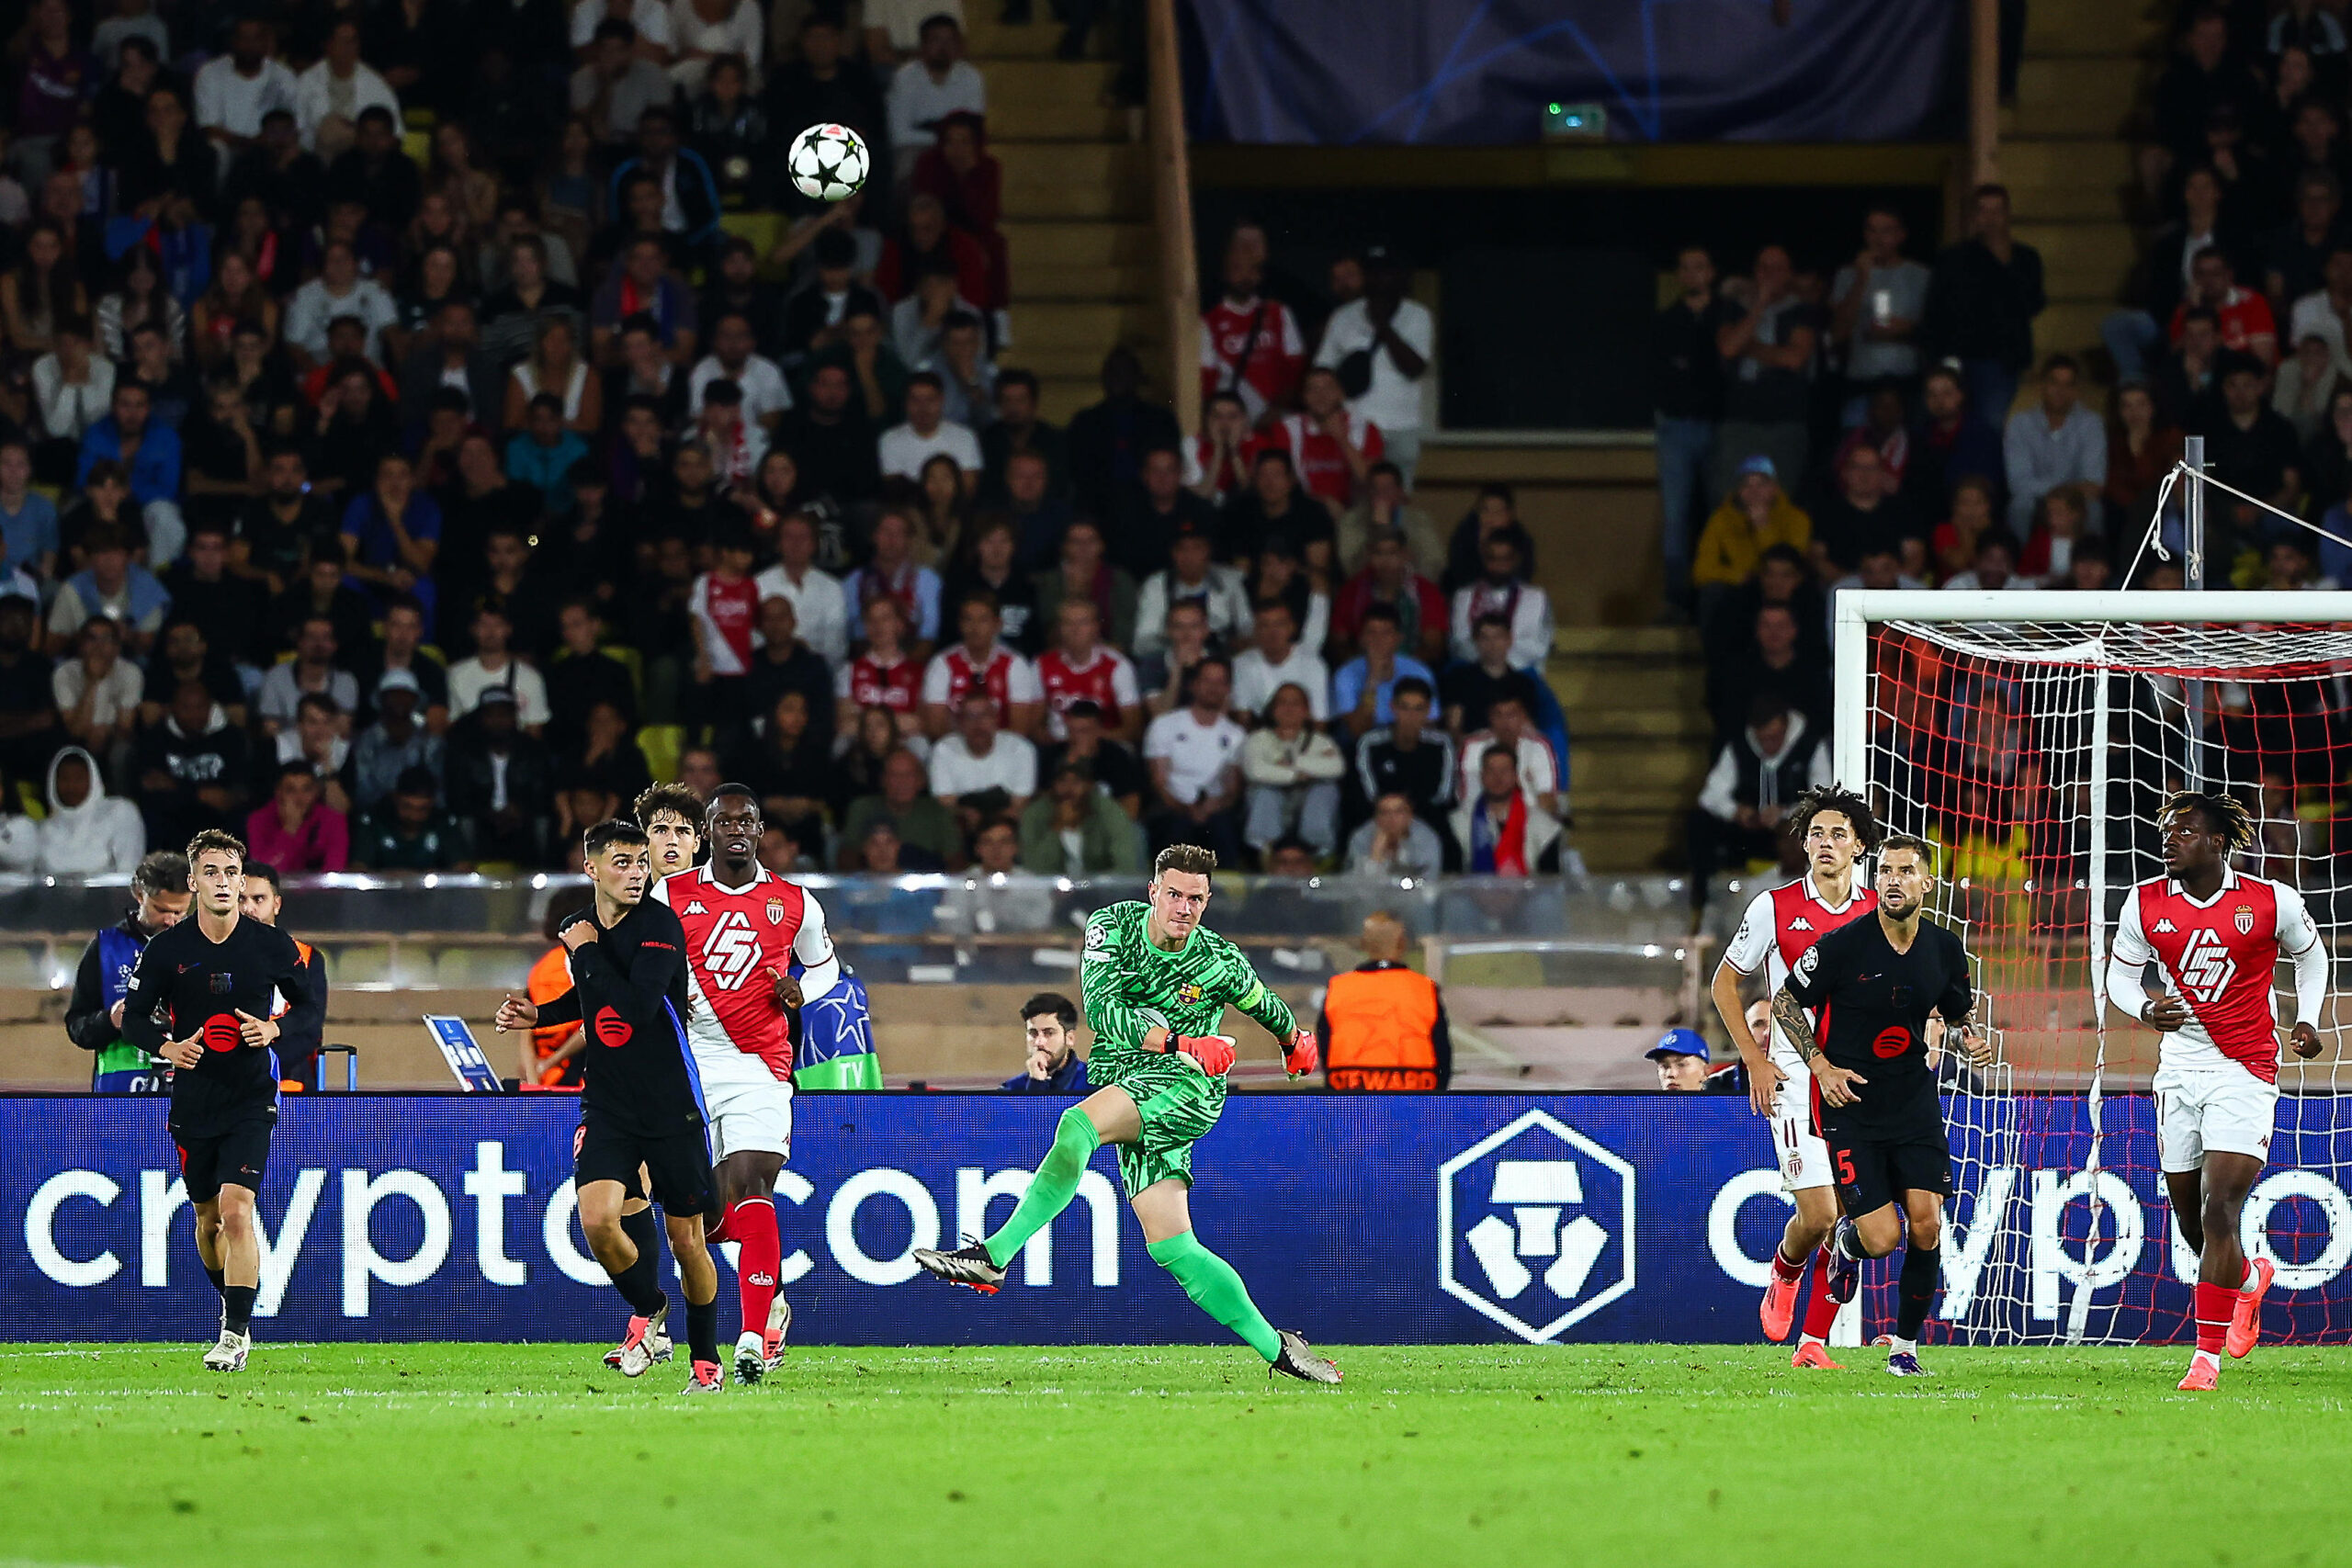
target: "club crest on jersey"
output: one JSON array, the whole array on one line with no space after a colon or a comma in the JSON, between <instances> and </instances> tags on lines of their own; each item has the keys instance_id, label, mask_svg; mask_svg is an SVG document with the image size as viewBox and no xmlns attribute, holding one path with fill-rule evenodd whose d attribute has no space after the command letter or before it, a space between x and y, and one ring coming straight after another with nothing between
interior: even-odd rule
<instances>
[{"instance_id":1,"label":"club crest on jersey","mask_svg":"<svg viewBox=\"0 0 2352 1568\"><path fill-rule=\"evenodd\" d=\"M220 995L231 994L233 989L233 977L232 974L217 972L208 976L209 994Z\"/></svg>"},{"instance_id":2,"label":"club crest on jersey","mask_svg":"<svg viewBox=\"0 0 2352 1568\"><path fill-rule=\"evenodd\" d=\"M1202 987L1196 982L1187 981L1177 986L1176 998L1180 1004L1188 1005L1195 1005L1202 1001L1204 994Z\"/></svg>"},{"instance_id":3,"label":"club crest on jersey","mask_svg":"<svg viewBox=\"0 0 2352 1568\"><path fill-rule=\"evenodd\" d=\"M2233 918L2235 928L2242 935L2251 934L2255 924L2255 912L2251 905L2242 904L2235 908Z\"/></svg>"},{"instance_id":4,"label":"club crest on jersey","mask_svg":"<svg viewBox=\"0 0 2352 1568\"><path fill-rule=\"evenodd\" d=\"M780 925L785 919L786 908L784 901L779 898L770 898L765 905L766 918L771 925Z\"/></svg>"}]
</instances>

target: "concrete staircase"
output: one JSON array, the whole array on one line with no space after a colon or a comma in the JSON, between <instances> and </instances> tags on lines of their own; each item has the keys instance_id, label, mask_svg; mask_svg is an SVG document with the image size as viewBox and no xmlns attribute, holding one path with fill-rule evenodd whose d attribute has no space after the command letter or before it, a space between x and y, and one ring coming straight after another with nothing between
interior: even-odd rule
<instances>
[{"instance_id":1,"label":"concrete staircase","mask_svg":"<svg viewBox=\"0 0 2352 1568\"><path fill-rule=\"evenodd\" d=\"M1045 417L1058 423L1100 397L1099 372L1103 355L1123 340L1139 350L1153 368L1163 331L1149 302L1157 273L1148 149L1131 130L1141 119L1103 100L1117 67L1108 61L1063 62L1052 56L1061 28L1047 21L1011 28L974 17L968 52L987 78L990 147L1004 168L1003 220L1012 280L1012 340L1001 363L1032 370L1041 380Z\"/></svg>"},{"instance_id":2,"label":"concrete staircase","mask_svg":"<svg viewBox=\"0 0 2352 1568\"><path fill-rule=\"evenodd\" d=\"M2138 208L2132 143L2126 135L2142 117L2159 69L2166 33L2164 9L2144 0L2039 0L2030 7L2014 106L2001 111L2000 168L2012 195L2017 237L2041 251L2050 305L2035 324L2039 352L2079 352L2098 346L2098 322L2115 305L2137 261L2137 243L2131 220Z\"/></svg>"},{"instance_id":3,"label":"concrete staircase","mask_svg":"<svg viewBox=\"0 0 2352 1568\"><path fill-rule=\"evenodd\" d=\"M1577 825L1570 839L1592 871L1618 873L1679 867L1684 818L1712 761L1710 727L1704 712L1704 670L1698 633L1688 627L1562 626L1556 632L1546 677L1568 718L1571 747L1570 798Z\"/></svg>"}]
</instances>

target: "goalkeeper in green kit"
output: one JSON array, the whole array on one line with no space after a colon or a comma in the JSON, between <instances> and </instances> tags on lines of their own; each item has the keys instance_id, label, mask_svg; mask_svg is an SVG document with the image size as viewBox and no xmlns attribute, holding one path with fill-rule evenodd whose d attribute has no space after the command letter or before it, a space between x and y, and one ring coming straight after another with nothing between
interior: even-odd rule
<instances>
[{"instance_id":1,"label":"goalkeeper in green kit","mask_svg":"<svg viewBox=\"0 0 2352 1568\"><path fill-rule=\"evenodd\" d=\"M1317 1043L1230 942L1202 927L1216 856L1205 849L1180 843L1159 855L1146 901L1118 903L1096 912L1087 923L1081 964L1082 1000L1096 1039L1087 1073L1102 1088L1061 1116L1053 1145L1007 1224L984 1239L948 1252L917 1248L915 1261L941 1279L993 1294L1022 1246L1070 1203L1091 1156L1102 1144L1115 1145L1122 1180L1154 1260L1171 1273L1197 1305L1250 1344L1276 1371L1309 1382L1337 1383L1341 1372L1295 1332L1272 1328L1234 1269L1195 1238L1189 1209L1192 1145L1210 1130L1221 1112L1236 1053L1233 1039L1215 1032L1229 1003L1282 1041L1285 1068L1295 1077L1316 1070Z\"/></svg>"}]
</instances>

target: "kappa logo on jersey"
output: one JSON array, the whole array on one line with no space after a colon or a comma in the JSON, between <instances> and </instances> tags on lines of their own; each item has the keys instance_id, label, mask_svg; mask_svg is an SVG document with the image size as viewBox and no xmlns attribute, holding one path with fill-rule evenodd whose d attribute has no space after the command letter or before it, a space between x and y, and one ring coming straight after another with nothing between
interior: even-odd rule
<instances>
[{"instance_id":1,"label":"kappa logo on jersey","mask_svg":"<svg viewBox=\"0 0 2352 1568\"><path fill-rule=\"evenodd\" d=\"M1448 1293L1532 1342L1542 1343L1634 1289L1635 1171L1632 1164L1543 1111L1532 1111L1444 1162L1439 1171L1440 1283Z\"/></svg>"},{"instance_id":2,"label":"kappa logo on jersey","mask_svg":"<svg viewBox=\"0 0 2352 1568\"><path fill-rule=\"evenodd\" d=\"M741 987L759 960L762 946L747 916L741 909L729 909L719 917L705 938L700 955L709 981L715 988L729 992ZM780 910L780 903L770 908Z\"/></svg>"},{"instance_id":3,"label":"kappa logo on jersey","mask_svg":"<svg viewBox=\"0 0 2352 1568\"><path fill-rule=\"evenodd\" d=\"M2252 934L2256 919L2255 912L2251 905L2242 904L2235 908L2233 918L2235 928L2243 935Z\"/></svg>"},{"instance_id":4,"label":"kappa logo on jersey","mask_svg":"<svg viewBox=\"0 0 2352 1568\"><path fill-rule=\"evenodd\" d=\"M2177 976L2180 985L2196 1000L2210 1004L2218 1000L2236 974L2235 961L2217 932L2202 928L2191 935L2182 955Z\"/></svg>"},{"instance_id":5,"label":"kappa logo on jersey","mask_svg":"<svg viewBox=\"0 0 2352 1568\"><path fill-rule=\"evenodd\" d=\"M698 901L690 902L684 913L687 916L704 916L707 914L706 907Z\"/></svg>"},{"instance_id":6,"label":"kappa logo on jersey","mask_svg":"<svg viewBox=\"0 0 2352 1568\"><path fill-rule=\"evenodd\" d=\"M2167 918L2159 918L2154 928L2154 932L2165 934L2177 934L2177 927Z\"/></svg>"},{"instance_id":7,"label":"kappa logo on jersey","mask_svg":"<svg viewBox=\"0 0 2352 1568\"><path fill-rule=\"evenodd\" d=\"M1792 931L1812 931L1815 928L1810 920L1801 916L1791 920L1789 929Z\"/></svg>"}]
</instances>

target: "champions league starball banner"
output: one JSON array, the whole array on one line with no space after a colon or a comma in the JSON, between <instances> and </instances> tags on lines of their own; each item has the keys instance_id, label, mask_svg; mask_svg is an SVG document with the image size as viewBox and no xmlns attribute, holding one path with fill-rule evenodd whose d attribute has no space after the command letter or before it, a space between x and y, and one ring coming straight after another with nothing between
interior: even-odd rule
<instances>
[{"instance_id":1,"label":"champions league starball banner","mask_svg":"<svg viewBox=\"0 0 2352 1568\"><path fill-rule=\"evenodd\" d=\"M1328 1343L1753 1341L1769 1258L1788 1212L1765 1126L1729 1096L1236 1096L1196 1153L1193 1211L1202 1239L1236 1265L1271 1320ZM258 1203L266 1243L256 1325L259 1340L608 1341L626 1314L578 1232L569 1161L577 1102L555 1097L334 1097L288 1102ZM1030 1096L814 1094L797 1097L793 1158L777 1193L796 1341L837 1344L1211 1342L1219 1335L1148 1256L1103 1150L1066 1213L1030 1243L1001 1293L986 1300L922 1275L909 1253L1001 1224L1049 1141L1063 1101ZM2106 1100L2098 1170L2084 1100L1977 1100L1943 1247L1943 1290L1930 1339L2063 1337L2084 1286L2089 1337L2176 1339L2186 1331L2195 1261L2177 1242L2155 1172L2150 1103L2138 1096ZM0 1310L19 1339L209 1339L219 1310L194 1253L189 1211L156 1099L76 1097L0 1099ZM2281 1267L2264 1314L2268 1335L2342 1338L2352 1323L2352 1202L2333 1178L2352 1157L2352 1106L2315 1096L2282 1101L2276 1166L2254 1190L2246 1229ZM1875 1264L1865 1334L1884 1326L1892 1265ZM732 1324L734 1277L722 1267L722 1325Z\"/></svg>"}]
</instances>

